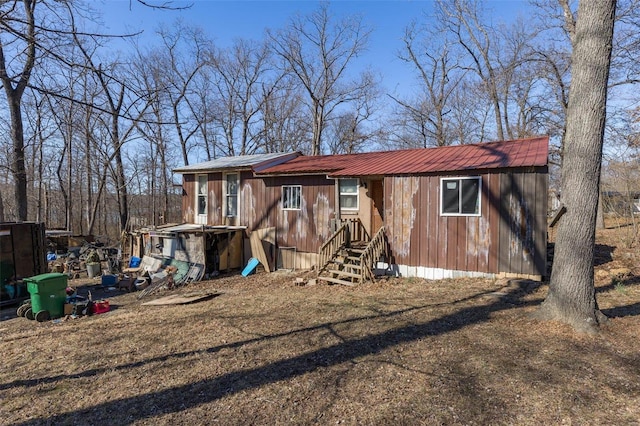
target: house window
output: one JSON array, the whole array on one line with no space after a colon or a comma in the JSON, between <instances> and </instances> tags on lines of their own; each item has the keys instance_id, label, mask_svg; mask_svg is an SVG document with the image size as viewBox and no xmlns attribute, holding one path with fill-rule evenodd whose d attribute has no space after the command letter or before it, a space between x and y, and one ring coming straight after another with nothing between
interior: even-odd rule
<instances>
[{"instance_id":1,"label":"house window","mask_svg":"<svg viewBox=\"0 0 640 426\"><path fill-rule=\"evenodd\" d=\"M341 209L346 210L358 210L358 179L339 179L340 205Z\"/></svg>"},{"instance_id":2,"label":"house window","mask_svg":"<svg viewBox=\"0 0 640 426\"><path fill-rule=\"evenodd\" d=\"M282 188L282 208L285 210L301 210L301 185L283 185Z\"/></svg>"},{"instance_id":3,"label":"house window","mask_svg":"<svg viewBox=\"0 0 640 426\"><path fill-rule=\"evenodd\" d=\"M197 215L207 215L207 175L197 175L197 198L196 202L197 206Z\"/></svg>"},{"instance_id":4,"label":"house window","mask_svg":"<svg viewBox=\"0 0 640 426\"><path fill-rule=\"evenodd\" d=\"M467 215L471 216L476 215L480 216L480 199L481 177L467 177L463 178L445 178L441 179L441 215L445 216L452 215Z\"/></svg>"},{"instance_id":5,"label":"house window","mask_svg":"<svg viewBox=\"0 0 640 426\"><path fill-rule=\"evenodd\" d=\"M238 216L238 174L227 174L226 177L226 217L234 217Z\"/></svg>"}]
</instances>

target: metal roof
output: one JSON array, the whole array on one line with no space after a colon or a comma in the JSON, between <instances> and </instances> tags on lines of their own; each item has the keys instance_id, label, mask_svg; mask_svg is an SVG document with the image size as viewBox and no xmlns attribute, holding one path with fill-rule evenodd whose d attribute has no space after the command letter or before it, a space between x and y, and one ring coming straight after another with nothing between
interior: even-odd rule
<instances>
[{"instance_id":1,"label":"metal roof","mask_svg":"<svg viewBox=\"0 0 640 426\"><path fill-rule=\"evenodd\" d=\"M538 167L547 165L549 136L532 138L516 140L440 147L353 154L317 156L301 156L280 164L261 170L260 174L302 174L325 173L332 177L412 174L523 167Z\"/></svg>"},{"instance_id":2,"label":"metal roof","mask_svg":"<svg viewBox=\"0 0 640 426\"><path fill-rule=\"evenodd\" d=\"M196 164L179 167L172 170L176 173L188 174L191 173L219 171L233 169L249 169L253 168L257 170L266 167L270 167L291 159L302 154L295 152L293 153L278 153L260 154L218 158L213 160Z\"/></svg>"}]
</instances>

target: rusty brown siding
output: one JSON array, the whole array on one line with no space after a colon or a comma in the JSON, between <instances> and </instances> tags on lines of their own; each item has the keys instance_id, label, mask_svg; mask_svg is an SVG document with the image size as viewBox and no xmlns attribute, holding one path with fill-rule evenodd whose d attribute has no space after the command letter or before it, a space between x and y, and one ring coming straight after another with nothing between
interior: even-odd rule
<instances>
[{"instance_id":1,"label":"rusty brown siding","mask_svg":"<svg viewBox=\"0 0 640 426\"><path fill-rule=\"evenodd\" d=\"M495 172L481 174L482 182L481 216L440 216L440 176L397 176L385 178L385 224L392 252L392 262L401 265L491 273L504 272L533 275L544 275L546 246L546 204L547 177L545 169L537 172L523 171L509 173ZM479 176L472 172L469 176Z\"/></svg>"},{"instance_id":2,"label":"rusty brown siding","mask_svg":"<svg viewBox=\"0 0 640 426\"><path fill-rule=\"evenodd\" d=\"M222 181L223 177L222 173L217 172L208 174L208 180L207 185L208 193L207 216L207 224L212 226L224 224L223 213L223 183Z\"/></svg>"},{"instance_id":3,"label":"rusty brown siding","mask_svg":"<svg viewBox=\"0 0 640 426\"><path fill-rule=\"evenodd\" d=\"M488 262L486 272L494 273L498 271L499 255L497 248L489 250L489 242L493 241L497 244L499 240L500 204L500 173L489 174L487 180L488 184L483 191L484 200L483 209L486 209L486 218L481 226L480 233L485 242L482 246L485 248ZM485 213L483 210L483 217L485 217Z\"/></svg>"},{"instance_id":4,"label":"rusty brown siding","mask_svg":"<svg viewBox=\"0 0 640 426\"><path fill-rule=\"evenodd\" d=\"M419 199L416 195L420 187L420 182L421 178L413 176L400 176L385 179L385 224L390 245L392 249L393 261L399 264L410 264L412 251L410 247L417 247L417 242L412 237L419 238L419 231L414 233L414 229L419 223L415 221L420 210L418 205Z\"/></svg>"},{"instance_id":5,"label":"rusty brown siding","mask_svg":"<svg viewBox=\"0 0 640 426\"><path fill-rule=\"evenodd\" d=\"M499 230L499 272L515 273L544 276L546 272L546 212L547 174L539 172L535 173L514 172L502 174L500 186L501 200L501 224Z\"/></svg>"},{"instance_id":6,"label":"rusty brown siding","mask_svg":"<svg viewBox=\"0 0 640 426\"><path fill-rule=\"evenodd\" d=\"M183 222L188 223L195 223L195 213L194 209L195 203L195 175L191 174L183 174L182 197L182 218Z\"/></svg>"},{"instance_id":7,"label":"rusty brown siding","mask_svg":"<svg viewBox=\"0 0 640 426\"><path fill-rule=\"evenodd\" d=\"M278 245L282 247L296 247L296 251L316 253L321 245L331 234L331 222L335 217L334 212L335 200L334 179L328 179L324 176L262 177L255 178L251 174L243 172L241 186L241 220L240 224L248 227L248 231L269 227L276 227L276 234ZM282 190L282 185L301 185L301 210L283 210L281 202Z\"/></svg>"}]
</instances>

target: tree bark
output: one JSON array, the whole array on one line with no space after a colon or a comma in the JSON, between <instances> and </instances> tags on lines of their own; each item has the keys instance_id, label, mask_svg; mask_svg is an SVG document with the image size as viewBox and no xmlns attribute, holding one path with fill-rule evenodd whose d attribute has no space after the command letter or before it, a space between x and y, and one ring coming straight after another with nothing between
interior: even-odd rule
<instances>
[{"instance_id":1,"label":"tree bark","mask_svg":"<svg viewBox=\"0 0 640 426\"><path fill-rule=\"evenodd\" d=\"M4 216L4 206L2 197L2 193L0 191L0 222L4 222L5 221Z\"/></svg>"},{"instance_id":2,"label":"tree bark","mask_svg":"<svg viewBox=\"0 0 640 426\"><path fill-rule=\"evenodd\" d=\"M14 178L14 201L16 208L16 215L15 219L18 221L26 221L28 212L27 191L27 178L25 160L24 132L23 127L21 105L21 96L14 93L9 100L9 105L11 121L11 139L13 143L13 153L12 170Z\"/></svg>"},{"instance_id":3,"label":"tree bark","mask_svg":"<svg viewBox=\"0 0 640 426\"><path fill-rule=\"evenodd\" d=\"M566 135L562 173L562 201L568 210L559 222L553 267L548 295L537 312L538 318L558 320L572 325L576 331L593 332L607 318L599 311L595 295L593 258L594 254L596 217L599 194L599 184L606 113L607 89L611 57L616 0L580 0L575 31L575 41L572 56L572 80L570 88Z\"/></svg>"}]
</instances>

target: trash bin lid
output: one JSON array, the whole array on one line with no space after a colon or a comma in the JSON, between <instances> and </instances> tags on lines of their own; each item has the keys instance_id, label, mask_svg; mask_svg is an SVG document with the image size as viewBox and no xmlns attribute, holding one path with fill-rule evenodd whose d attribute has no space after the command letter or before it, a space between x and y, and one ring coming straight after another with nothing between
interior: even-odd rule
<instances>
[{"instance_id":1,"label":"trash bin lid","mask_svg":"<svg viewBox=\"0 0 640 426\"><path fill-rule=\"evenodd\" d=\"M59 280L64 279L66 283L67 275L60 273L52 272L54 273L47 273L34 276L29 278L26 278L23 280L38 283L50 281L55 280Z\"/></svg>"}]
</instances>

